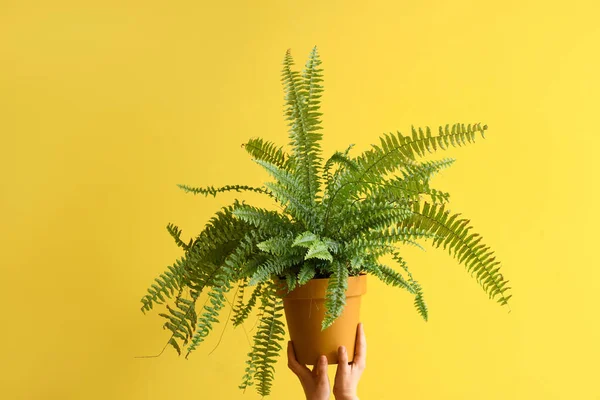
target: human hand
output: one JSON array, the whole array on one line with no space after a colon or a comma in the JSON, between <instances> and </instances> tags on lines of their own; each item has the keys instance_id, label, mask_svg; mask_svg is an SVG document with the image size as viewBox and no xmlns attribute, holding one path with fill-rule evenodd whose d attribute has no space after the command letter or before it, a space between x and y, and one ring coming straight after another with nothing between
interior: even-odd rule
<instances>
[{"instance_id":1,"label":"human hand","mask_svg":"<svg viewBox=\"0 0 600 400\"><path fill-rule=\"evenodd\" d=\"M330 385L327 373L327 367L328 365L326 356L321 355L318 360L312 371L305 365L299 363L296 358L293 346L291 341L289 341L287 349L288 361L288 366L298 377L303 387L307 400L328 400L330 396Z\"/></svg>"},{"instance_id":2,"label":"human hand","mask_svg":"<svg viewBox=\"0 0 600 400\"><path fill-rule=\"evenodd\" d=\"M338 348L338 365L336 373L333 391L336 400L358 400L357 393L357 387L361 376L366 366L366 340L364 332L363 324L359 323L357 330L357 335L353 362L348 363L348 358L347 351L343 345Z\"/></svg>"}]
</instances>

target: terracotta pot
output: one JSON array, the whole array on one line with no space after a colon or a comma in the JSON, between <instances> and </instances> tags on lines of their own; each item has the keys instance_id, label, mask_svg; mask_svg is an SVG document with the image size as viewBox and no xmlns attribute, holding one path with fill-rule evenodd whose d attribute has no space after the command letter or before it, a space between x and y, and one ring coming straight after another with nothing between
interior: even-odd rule
<instances>
[{"instance_id":1,"label":"terracotta pot","mask_svg":"<svg viewBox=\"0 0 600 400\"><path fill-rule=\"evenodd\" d=\"M288 328L297 359L301 364L314 365L320 355L326 355L329 364L338 364L337 350L340 345L344 345L347 350L349 361L353 361L357 326L360 321L360 309L361 297L366 291L366 274L348 278L348 288L346 294L346 304L343 312L330 327L321 332L321 325L325 311L325 295L329 279L315 279L283 296L283 301Z\"/></svg>"}]
</instances>

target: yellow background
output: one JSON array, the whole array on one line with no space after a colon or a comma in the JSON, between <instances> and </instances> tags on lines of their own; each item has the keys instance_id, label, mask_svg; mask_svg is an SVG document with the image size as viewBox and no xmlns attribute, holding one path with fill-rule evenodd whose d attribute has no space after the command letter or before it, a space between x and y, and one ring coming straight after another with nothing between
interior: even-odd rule
<instances>
[{"instance_id":1,"label":"yellow background","mask_svg":"<svg viewBox=\"0 0 600 400\"><path fill-rule=\"evenodd\" d=\"M285 50L290 48L300 68L313 45L319 45L325 76L323 148L326 154L356 142L356 155L386 131L409 131L410 125L487 122L490 134L473 145L436 154L430 158L455 157L457 163L434 179L434 187L452 192L450 210L463 213L496 252L513 289L512 313L490 301L464 269L443 250L408 248L405 256L423 285L430 310L430 323L420 321L408 294L370 279L362 313L369 345L368 367L359 387L361 399L600 399L597 383L600 352L598 234L598 138L600 9L593 1L426 1L410 2L274 1L236 2L124 1L35 2L3 0L0 4L0 184L1 302L0 397L7 399L257 399L255 392L238 390L249 345L243 330L227 327L219 347L215 350L223 325L186 361L169 348L160 358L136 360L135 356L159 353L168 338L157 311L145 316L139 310L146 288L180 253L164 228L169 221L182 226L186 238L196 234L219 207L232 201L235 195L206 199L184 194L175 184L212 185L239 183L259 185L268 178L239 145L255 135L284 144L288 142L279 74ZM302 399L301 388L280 357L272 399ZM254 204L269 205L258 196L247 196Z\"/></svg>"}]
</instances>

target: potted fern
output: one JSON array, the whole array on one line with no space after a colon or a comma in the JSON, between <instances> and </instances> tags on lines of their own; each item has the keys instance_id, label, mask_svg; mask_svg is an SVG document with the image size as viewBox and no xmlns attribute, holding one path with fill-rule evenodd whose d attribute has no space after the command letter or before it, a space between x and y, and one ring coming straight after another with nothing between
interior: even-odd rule
<instances>
[{"instance_id":1,"label":"potted fern","mask_svg":"<svg viewBox=\"0 0 600 400\"><path fill-rule=\"evenodd\" d=\"M189 241L183 241L179 227L168 223L167 228L184 255L155 280L142 300L143 313L172 299L166 307L164 328L172 332L168 343L181 355L185 348L186 358L201 344L219 320L220 313L229 301L226 297L231 291L231 320L234 326L240 326L257 306L259 318L241 389L254 384L261 395L268 395L274 378L274 365L284 339L283 307L299 361L311 364L319 354L327 354L330 363L335 363L338 345L354 348L354 335L359 316L360 297L365 291L367 274L413 294L417 311L427 321L428 314L421 287L411 274L396 244L418 245L417 239L431 239L434 247L444 246L474 277L489 296L505 306L509 299L507 282L500 273L499 263L477 233L470 233L469 221L445 209L450 194L430 187L431 176L455 162L450 158L424 162L417 158L438 150L473 142L479 133L483 138L488 126L479 124L443 126L433 135L430 129L412 128L412 135L384 134L379 143L355 157L350 154L352 145L324 160L320 145L320 98L323 90L321 62L315 46L301 74L293 69L293 59L288 49L284 58L282 79L285 93L285 115L289 123L290 151L259 138L252 138L242 146L273 179L260 187L237 185L198 187L179 185L186 192L208 196L231 191L252 191L268 196L280 209L259 208L238 200L218 211L201 232ZM397 264L396 268L383 264L379 258L388 254ZM208 297L200 311L195 308L202 292Z\"/></svg>"}]
</instances>

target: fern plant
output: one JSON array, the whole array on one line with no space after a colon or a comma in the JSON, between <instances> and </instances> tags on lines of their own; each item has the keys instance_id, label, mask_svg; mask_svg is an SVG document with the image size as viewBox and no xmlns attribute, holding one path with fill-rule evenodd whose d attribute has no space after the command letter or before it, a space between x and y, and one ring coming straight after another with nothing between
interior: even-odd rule
<instances>
[{"instance_id":1,"label":"fern plant","mask_svg":"<svg viewBox=\"0 0 600 400\"><path fill-rule=\"evenodd\" d=\"M142 311L149 311L157 304L172 302L161 315L165 318L164 328L172 332L168 342L180 355L184 351L187 358L204 340L220 320L223 309L231 305L230 319L235 327L241 325L257 306L259 319L241 388L256 384L257 393L268 396L274 376L274 366L284 339L282 303L276 286L284 280L286 290L290 291L314 278L329 278L326 299L326 312L321 329L329 327L344 310L348 277L368 273L388 284L413 294L416 310L427 321L428 313L421 286L413 277L397 246L402 244L420 246L418 239L431 239L435 248L442 246L469 271L490 298L506 306L511 295L493 251L482 242L482 236L472 232L469 220L447 210L449 194L431 187L430 180L435 173L452 165L455 159L445 158L434 161L419 161L428 153L473 143L479 134L483 139L488 126L479 124L456 124L441 126L435 134L428 128L412 128L410 136L397 132L383 135L378 143L355 157L351 155L352 145L324 159L320 144L322 138L320 100L323 91L321 62L316 47L311 52L302 73L293 69L294 64L289 49L284 58L282 76L285 95L285 115L289 128L289 149L259 138L252 138L243 146L255 162L273 178L262 186L230 185L219 187L194 187L179 185L184 191L197 195L215 196L221 193L251 191L270 197L279 207L275 210L257 207L238 200L218 211L201 232L192 239L184 240L180 229L170 223L166 228L184 254L155 280L142 300ZM397 265L386 265L379 259L388 254ZM206 293L206 299L199 304L201 293Z\"/></svg>"}]
</instances>

